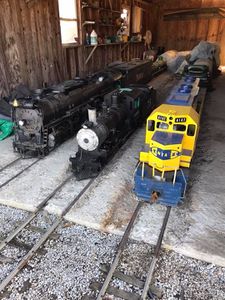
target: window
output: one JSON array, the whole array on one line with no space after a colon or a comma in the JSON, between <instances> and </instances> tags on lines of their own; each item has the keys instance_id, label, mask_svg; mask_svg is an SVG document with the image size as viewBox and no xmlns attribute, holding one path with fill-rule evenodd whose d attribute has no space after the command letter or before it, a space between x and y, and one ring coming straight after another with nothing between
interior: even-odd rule
<instances>
[{"instance_id":1,"label":"window","mask_svg":"<svg viewBox=\"0 0 225 300\"><path fill-rule=\"evenodd\" d=\"M148 131L154 131L155 127L155 121L153 120L149 120L148 123Z\"/></svg>"},{"instance_id":2,"label":"window","mask_svg":"<svg viewBox=\"0 0 225 300\"><path fill-rule=\"evenodd\" d=\"M176 131L180 131L184 132L186 130L186 126L181 124L174 124L173 126L173 130Z\"/></svg>"},{"instance_id":3,"label":"window","mask_svg":"<svg viewBox=\"0 0 225 300\"><path fill-rule=\"evenodd\" d=\"M77 43L78 33L78 28L77 9L77 5L76 0L58 0L59 8L60 23L62 44L66 44Z\"/></svg>"},{"instance_id":4,"label":"window","mask_svg":"<svg viewBox=\"0 0 225 300\"><path fill-rule=\"evenodd\" d=\"M191 125L193 124L189 125L188 124L187 135L190 136L194 136L195 134L195 125Z\"/></svg>"},{"instance_id":5,"label":"window","mask_svg":"<svg viewBox=\"0 0 225 300\"><path fill-rule=\"evenodd\" d=\"M162 129L168 129L168 127L169 127L167 123L163 122L157 122L157 128Z\"/></svg>"}]
</instances>

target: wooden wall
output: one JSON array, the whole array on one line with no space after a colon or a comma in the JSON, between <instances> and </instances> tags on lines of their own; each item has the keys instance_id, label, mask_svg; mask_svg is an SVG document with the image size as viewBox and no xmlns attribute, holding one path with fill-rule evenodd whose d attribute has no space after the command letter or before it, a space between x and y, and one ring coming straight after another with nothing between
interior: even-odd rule
<instances>
[{"instance_id":1,"label":"wooden wall","mask_svg":"<svg viewBox=\"0 0 225 300\"><path fill-rule=\"evenodd\" d=\"M7 95L20 83L27 85L31 88L36 88L57 83L62 80L89 73L96 71L102 68L107 64L115 60L126 60L142 56L143 50L143 43L138 43L123 45L115 45L99 46L90 61L85 65L84 63L93 47L86 47L82 46L65 48L61 44L58 5L58 0L0 0L0 70L1 74L0 79L0 98ZM125 0L120 3L132 4L131 0ZM153 21L148 21L148 16L145 21L150 23L153 31Z\"/></svg>"},{"instance_id":2,"label":"wooden wall","mask_svg":"<svg viewBox=\"0 0 225 300\"><path fill-rule=\"evenodd\" d=\"M61 45L58 6L58 0L0 0L0 70L1 74L0 79L0 97L7 95L20 83L27 85L31 88L36 88L56 83L65 79L71 78L75 76L82 75L96 71L102 68L107 64L115 60L127 60L138 57L141 57L144 49L143 43L131 43L119 45L117 44L99 46L94 54L86 65L85 62L93 47L86 47L82 46L66 48ZM153 41L157 46L161 46L165 45L167 49L176 49L180 50L191 49L202 39L221 42L222 51L222 63L225 64L225 20L216 18L181 21L163 21L163 14L165 9L174 9L215 6L225 6L224 0L172 0L168 1L158 0L153 1L154 4L147 4L140 0L124 0L120 3L133 4L139 6L144 10L144 30L149 29L153 32Z\"/></svg>"},{"instance_id":3,"label":"wooden wall","mask_svg":"<svg viewBox=\"0 0 225 300\"><path fill-rule=\"evenodd\" d=\"M156 34L157 45L165 46L167 50L171 49L182 50L190 50L202 40L206 40L220 43L221 47L221 63L225 65L225 19L219 18L208 18L210 19L203 18L199 19L183 20L163 21L163 15L165 10L170 9L198 8L203 7L225 7L225 0L188 0L190 1L182 0L171 0L169 1L163 1L160 6L159 13L158 31L154 34Z\"/></svg>"},{"instance_id":4,"label":"wooden wall","mask_svg":"<svg viewBox=\"0 0 225 300\"><path fill-rule=\"evenodd\" d=\"M0 96L7 95L17 84L22 83L34 88L42 86L56 82L66 77L67 71L65 61L65 57L60 40L60 30L58 20L58 10L57 1L49 0L45 0L33 1L34 3L27 4L25 0L1 0L0 17L0 71L2 75L0 78Z\"/></svg>"}]
</instances>

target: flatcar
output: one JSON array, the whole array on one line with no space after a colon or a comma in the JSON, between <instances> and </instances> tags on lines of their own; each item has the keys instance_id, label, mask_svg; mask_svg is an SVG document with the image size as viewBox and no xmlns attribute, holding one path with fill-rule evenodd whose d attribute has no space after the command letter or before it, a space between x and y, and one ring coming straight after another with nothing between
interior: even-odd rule
<instances>
[{"instance_id":1,"label":"flatcar","mask_svg":"<svg viewBox=\"0 0 225 300\"><path fill-rule=\"evenodd\" d=\"M22 157L45 156L57 146L74 134L87 117L87 105L96 105L96 101L100 104L103 100L103 96L117 87L124 87L125 84L144 83L148 82L152 77L152 73L155 69L151 61L142 61L138 60L125 63L120 62L107 68L103 71L87 77L83 79L78 78L73 80L67 81L52 87L33 91L28 97L19 98L12 101L12 119L15 125L14 131L15 131L13 146L14 150L20 153ZM165 70L165 65L161 65L161 69Z\"/></svg>"},{"instance_id":2,"label":"flatcar","mask_svg":"<svg viewBox=\"0 0 225 300\"><path fill-rule=\"evenodd\" d=\"M70 158L72 170L78 180L80 180L97 176L100 171L120 146L126 141L129 136L147 117L155 104L155 90L148 86L144 86L134 87L130 86L130 88L118 89L106 95L102 104L101 109L97 110L93 109L89 111L91 117L83 124L81 129L77 133L78 150L75 156Z\"/></svg>"},{"instance_id":3,"label":"flatcar","mask_svg":"<svg viewBox=\"0 0 225 300\"><path fill-rule=\"evenodd\" d=\"M136 169L134 179L134 193L140 198L146 201L155 202L169 206L176 206L181 202L185 195L186 188L188 177L188 169L194 154L200 126L200 119L206 92L206 88L199 88L200 79L194 77L186 76L173 88L165 103L161 105L151 113L147 120L146 126L145 145L143 151L140 152L139 162Z\"/></svg>"}]
</instances>

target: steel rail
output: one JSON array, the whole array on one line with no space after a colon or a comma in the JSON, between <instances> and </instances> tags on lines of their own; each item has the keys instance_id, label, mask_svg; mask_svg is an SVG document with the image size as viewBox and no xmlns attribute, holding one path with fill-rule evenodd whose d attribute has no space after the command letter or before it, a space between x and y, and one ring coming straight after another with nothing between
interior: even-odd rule
<instances>
[{"instance_id":1,"label":"steel rail","mask_svg":"<svg viewBox=\"0 0 225 300\"><path fill-rule=\"evenodd\" d=\"M0 169L0 173L1 172L10 167L18 161L22 159L21 157L20 157L16 159L11 162Z\"/></svg>"},{"instance_id":2,"label":"steel rail","mask_svg":"<svg viewBox=\"0 0 225 300\"><path fill-rule=\"evenodd\" d=\"M26 167L15 175L2 184L0 185L0 189L16 178L26 171L27 170L32 166L34 165L42 159L40 158L38 159L28 166Z\"/></svg>"},{"instance_id":3,"label":"steel rail","mask_svg":"<svg viewBox=\"0 0 225 300\"><path fill-rule=\"evenodd\" d=\"M47 241L49 237L61 223L63 221L64 217L68 212L92 184L95 180L98 177L94 177L96 178L91 179L75 198L73 200L71 203L69 203L63 211L59 219L54 222L51 226L41 238L30 250L18 264L15 269L12 270L2 282L0 285L0 292L2 292L11 281L23 268L27 263L34 255L41 246Z\"/></svg>"},{"instance_id":4,"label":"steel rail","mask_svg":"<svg viewBox=\"0 0 225 300\"><path fill-rule=\"evenodd\" d=\"M0 251L7 245L33 220L43 209L51 198L65 185L68 181L74 177L73 174L68 177L52 191L52 193L45 198L36 208L34 212L33 212L25 219L21 225L20 225L3 240L0 243Z\"/></svg>"},{"instance_id":5,"label":"steel rail","mask_svg":"<svg viewBox=\"0 0 225 300\"><path fill-rule=\"evenodd\" d=\"M100 291L99 292L99 293L96 300L101 300L104 298L102 298L105 294L112 278L118 264L123 251L127 243L132 229L137 216L143 204L143 203L141 200L137 205L133 214L122 238L118 247L117 253L111 266L106 278Z\"/></svg>"},{"instance_id":6,"label":"steel rail","mask_svg":"<svg viewBox=\"0 0 225 300\"><path fill-rule=\"evenodd\" d=\"M152 279L155 268L156 263L159 256L163 238L169 218L171 210L171 208L172 207L168 206L164 217L162 226L160 232L157 242L156 247L154 252L154 256L151 262L147 275L143 291L141 296L141 300L146 300L148 293L149 289Z\"/></svg>"}]
</instances>

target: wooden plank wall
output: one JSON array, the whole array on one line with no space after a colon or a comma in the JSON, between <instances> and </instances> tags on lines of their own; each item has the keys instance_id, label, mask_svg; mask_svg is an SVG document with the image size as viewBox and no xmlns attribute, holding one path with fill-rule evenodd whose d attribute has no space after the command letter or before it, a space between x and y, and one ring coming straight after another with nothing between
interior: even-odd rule
<instances>
[{"instance_id":1,"label":"wooden plank wall","mask_svg":"<svg viewBox=\"0 0 225 300\"><path fill-rule=\"evenodd\" d=\"M28 4L23 0L1 0L0 17L0 72L4 75L0 77L0 96L5 96L17 85L21 83L25 84L32 88L43 86L47 84L52 84L66 77L67 71L65 61L65 57L60 40L60 30L58 20L58 10L57 1L47 0L32 1Z\"/></svg>"},{"instance_id":2,"label":"wooden plank wall","mask_svg":"<svg viewBox=\"0 0 225 300\"><path fill-rule=\"evenodd\" d=\"M85 74L89 74L103 68L108 64L112 62L121 60L125 61L130 60L134 58L142 58L144 49L143 43L133 43L125 45L113 44L111 45L99 46L94 53L89 62L85 66L84 62L92 50L92 47L72 48L66 49L66 55L68 63L69 77L72 77L76 75L82 76ZM157 22L158 20L157 15L154 11L158 11L158 7L151 4L145 3L141 1L135 0L114 0L113 5L118 8L125 4L128 6L131 6L131 4L136 5L140 7L146 12L145 16L145 20L146 28L154 31L157 26ZM152 17L153 14L156 17Z\"/></svg>"},{"instance_id":3,"label":"wooden plank wall","mask_svg":"<svg viewBox=\"0 0 225 300\"><path fill-rule=\"evenodd\" d=\"M225 7L225 0L188 0L190 1L182 0L171 0L163 2L160 8L159 14L158 31L156 32L157 38L157 45L165 46L167 50L171 49L182 50L189 50L193 48L198 42L202 40L206 40L220 43L221 47L221 63L225 65L225 19L214 18L208 19L202 19L183 20L163 21L163 16L164 10L169 9L199 8L202 7Z\"/></svg>"},{"instance_id":4,"label":"wooden plank wall","mask_svg":"<svg viewBox=\"0 0 225 300\"><path fill-rule=\"evenodd\" d=\"M89 63L85 67L84 62L92 48L83 46L66 48L61 45L58 6L58 0L0 0L0 70L1 74L0 79L0 98L7 95L20 83L24 84L32 88L38 88L46 85L50 85L72 77L96 71L102 68L107 64L115 60L126 60L142 56L143 50L143 43L131 44L123 49L120 45L99 46ZM146 22L152 31L156 25L153 21L149 21L149 16L147 13ZM133 1L124 0L129 6ZM118 0L113 0L122 3ZM144 10L146 6L144 3Z\"/></svg>"}]
</instances>

